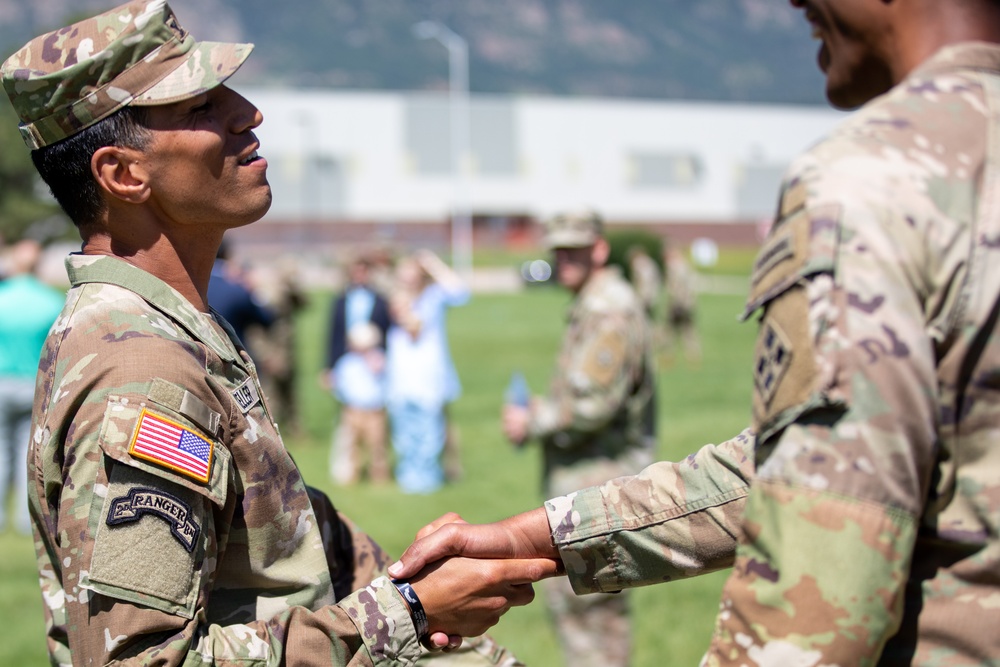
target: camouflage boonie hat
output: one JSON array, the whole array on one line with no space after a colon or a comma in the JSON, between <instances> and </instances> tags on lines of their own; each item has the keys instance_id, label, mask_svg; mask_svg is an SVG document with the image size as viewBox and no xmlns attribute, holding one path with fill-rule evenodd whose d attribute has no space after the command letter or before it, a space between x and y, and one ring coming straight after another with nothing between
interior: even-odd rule
<instances>
[{"instance_id":1,"label":"camouflage boonie hat","mask_svg":"<svg viewBox=\"0 0 1000 667\"><path fill-rule=\"evenodd\" d=\"M0 70L4 88L19 117L21 135L30 149L37 149L63 140L92 125L127 105L152 105L167 104L196 96L218 85L236 71L248 56L254 45L197 41L180 26L165 0L135 0L110 11L33 39L4 62Z\"/></svg>"},{"instance_id":2,"label":"camouflage boonie hat","mask_svg":"<svg viewBox=\"0 0 1000 667\"><path fill-rule=\"evenodd\" d=\"M549 249L560 248L579 248L592 246L597 240L603 236L603 221L600 215L592 211L584 211L582 212L561 214L548 219L545 223L545 230L544 243Z\"/></svg>"}]
</instances>

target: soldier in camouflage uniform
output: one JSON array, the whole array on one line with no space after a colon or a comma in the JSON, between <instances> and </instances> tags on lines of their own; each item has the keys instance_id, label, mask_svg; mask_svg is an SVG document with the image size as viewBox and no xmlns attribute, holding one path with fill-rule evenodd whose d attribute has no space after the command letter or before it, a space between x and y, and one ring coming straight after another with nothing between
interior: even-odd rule
<instances>
[{"instance_id":1,"label":"soldier in camouflage uniform","mask_svg":"<svg viewBox=\"0 0 1000 667\"><path fill-rule=\"evenodd\" d=\"M260 219L270 205L271 193L253 129L262 121L259 111L222 83L247 58L251 45L198 43L184 31L162 0L142 0L33 40L4 63L0 74L37 168L83 235L83 252L66 261L73 288L44 348L37 381L29 459L29 499L46 611L49 655L56 664L259 665L410 665L422 655L421 641L439 647L459 641L440 632L478 634L511 605L530 600L530 586L493 585L508 574L525 582L543 574L545 563L522 563L525 573L505 572L495 563L456 559L411 580L426 613L383 575L386 555L319 493L307 487L279 437L250 358L227 323L208 309L206 295L212 261L225 230ZM487 641L458 659L486 664L515 663L509 654Z\"/></svg>"},{"instance_id":2,"label":"soldier in camouflage uniform","mask_svg":"<svg viewBox=\"0 0 1000 667\"><path fill-rule=\"evenodd\" d=\"M543 449L543 492L549 497L639 471L652 462L655 443L653 391L655 376L651 361L650 329L642 301L617 267L606 266L610 246L603 237L603 223L597 214L590 212L555 216L546 223L545 244L554 251L558 281L575 294L549 394L532 400L529 406L505 405L503 419L506 436L519 445L527 439L540 441ZM625 594L576 596L564 578L544 582L545 596L553 615L568 664L575 667L628 665L631 641L628 599Z\"/></svg>"},{"instance_id":3,"label":"soldier in camouflage uniform","mask_svg":"<svg viewBox=\"0 0 1000 667\"><path fill-rule=\"evenodd\" d=\"M777 220L755 264L745 316L761 313L754 364L753 428L725 445L706 447L683 462L655 464L641 474L557 498L506 523L464 530L452 525L411 548L390 572L403 574L439 553L455 553L454 537L477 555L560 554L577 591L609 590L684 577L733 564L705 665L933 665L961 667L1000 665L1000 445L1000 324L1000 3L994 0L878 1L793 0L814 27L830 100L839 107L865 106L792 164L783 184Z\"/></svg>"}]
</instances>

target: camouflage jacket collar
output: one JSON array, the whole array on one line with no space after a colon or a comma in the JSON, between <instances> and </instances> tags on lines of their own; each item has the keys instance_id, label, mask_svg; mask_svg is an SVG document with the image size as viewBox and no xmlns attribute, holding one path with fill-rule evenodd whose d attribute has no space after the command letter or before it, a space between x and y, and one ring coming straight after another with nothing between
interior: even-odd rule
<instances>
[{"instance_id":1,"label":"camouflage jacket collar","mask_svg":"<svg viewBox=\"0 0 1000 667\"><path fill-rule=\"evenodd\" d=\"M185 329L196 339L208 346L224 360L240 362L232 343L224 338L212 324L211 316L199 311L177 291L158 278L116 257L86 255L75 252L66 258L66 267L69 280L74 287L88 283L103 283L117 286L135 293L146 301L152 307L161 312Z\"/></svg>"},{"instance_id":2,"label":"camouflage jacket collar","mask_svg":"<svg viewBox=\"0 0 1000 667\"><path fill-rule=\"evenodd\" d=\"M1000 74L1000 44L987 42L965 42L947 46L941 49L917 68L913 74L919 77L924 78L949 70L969 68L994 72Z\"/></svg>"}]
</instances>

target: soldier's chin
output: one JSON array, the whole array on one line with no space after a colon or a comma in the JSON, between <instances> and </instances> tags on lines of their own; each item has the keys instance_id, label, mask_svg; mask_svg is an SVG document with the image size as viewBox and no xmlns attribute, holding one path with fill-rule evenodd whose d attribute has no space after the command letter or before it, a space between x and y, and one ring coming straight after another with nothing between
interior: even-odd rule
<instances>
[{"instance_id":1,"label":"soldier's chin","mask_svg":"<svg viewBox=\"0 0 1000 667\"><path fill-rule=\"evenodd\" d=\"M250 224L259 221L269 210L273 201L273 195L269 184L265 184L266 192L262 194L259 204L255 206L250 218L244 224Z\"/></svg>"}]
</instances>

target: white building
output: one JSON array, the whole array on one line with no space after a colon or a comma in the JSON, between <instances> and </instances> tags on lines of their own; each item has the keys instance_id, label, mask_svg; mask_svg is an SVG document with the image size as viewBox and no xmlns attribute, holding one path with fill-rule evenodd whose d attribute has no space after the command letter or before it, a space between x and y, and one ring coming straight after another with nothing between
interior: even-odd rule
<instances>
[{"instance_id":1,"label":"white building","mask_svg":"<svg viewBox=\"0 0 1000 667\"><path fill-rule=\"evenodd\" d=\"M447 93L329 92L244 88L240 90L262 110L266 121L258 130L274 193L274 204L264 222L294 226L372 224L399 228L416 223L445 225L455 201L464 202L475 216L477 229L493 220L533 220L563 209L592 206L613 223L665 225L746 225L773 214L780 177L791 159L830 130L843 115L827 108L633 100L473 95L469 104L470 142L463 161L464 179L455 178L449 135L449 101Z\"/></svg>"}]
</instances>

